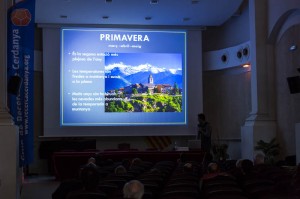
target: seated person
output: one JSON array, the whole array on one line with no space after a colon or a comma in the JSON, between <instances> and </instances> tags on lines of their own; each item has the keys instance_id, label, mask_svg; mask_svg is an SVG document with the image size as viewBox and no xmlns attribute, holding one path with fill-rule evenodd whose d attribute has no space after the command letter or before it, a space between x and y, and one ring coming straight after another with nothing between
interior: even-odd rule
<instances>
[{"instance_id":1,"label":"seated person","mask_svg":"<svg viewBox=\"0 0 300 199\"><path fill-rule=\"evenodd\" d=\"M82 165L80 168L82 169L86 167L93 167L98 168L97 164L96 163L96 159L94 157L90 157L87 161L86 164Z\"/></svg>"},{"instance_id":2,"label":"seated person","mask_svg":"<svg viewBox=\"0 0 300 199\"><path fill-rule=\"evenodd\" d=\"M102 195L106 195L98 189L98 184L100 180L100 176L96 168L92 166L87 166L82 169L82 170L80 178L83 186L83 188L79 190L70 192L67 197L67 199L77 198L76 197L77 195L83 193L98 193Z\"/></svg>"},{"instance_id":3,"label":"seated person","mask_svg":"<svg viewBox=\"0 0 300 199\"><path fill-rule=\"evenodd\" d=\"M123 194L124 198L137 199L142 199L142 198L144 194L144 186L140 181L136 180L131 180L124 185L123 190Z\"/></svg>"},{"instance_id":4,"label":"seated person","mask_svg":"<svg viewBox=\"0 0 300 199\"><path fill-rule=\"evenodd\" d=\"M97 166L96 163L96 159L94 157L90 157L88 160L87 164L86 165L86 166L90 165Z\"/></svg>"},{"instance_id":5,"label":"seated person","mask_svg":"<svg viewBox=\"0 0 300 199\"><path fill-rule=\"evenodd\" d=\"M193 170L193 166L192 163L188 162L189 163L185 163L183 167L184 171L189 172Z\"/></svg>"},{"instance_id":6,"label":"seated person","mask_svg":"<svg viewBox=\"0 0 300 199\"><path fill-rule=\"evenodd\" d=\"M131 162L131 167L140 166L142 164L142 160L139 158L134 158Z\"/></svg>"},{"instance_id":7,"label":"seated person","mask_svg":"<svg viewBox=\"0 0 300 199\"><path fill-rule=\"evenodd\" d=\"M116 167L114 171L115 175L117 175L117 176L126 174L127 172L126 168L122 165L120 165Z\"/></svg>"},{"instance_id":8,"label":"seated person","mask_svg":"<svg viewBox=\"0 0 300 199\"><path fill-rule=\"evenodd\" d=\"M128 170L130 173L133 172L136 174L134 175L138 175L146 171L147 169L143 163L143 161L139 158L134 158L131 162L130 169Z\"/></svg>"},{"instance_id":9,"label":"seated person","mask_svg":"<svg viewBox=\"0 0 300 199\"><path fill-rule=\"evenodd\" d=\"M82 171L81 175L81 179L84 189L89 191L93 191L97 190L97 187L100 180L100 176L96 168L92 167L85 167Z\"/></svg>"},{"instance_id":10,"label":"seated person","mask_svg":"<svg viewBox=\"0 0 300 199\"><path fill-rule=\"evenodd\" d=\"M70 192L78 190L81 190L83 187L82 183L80 179L69 179L71 180L66 180L61 182L57 188L52 194L52 199L66 199L67 196Z\"/></svg>"},{"instance_id":11,"label":"seated person","mask_svg":"<svg viewBox=\"0 0 300 199\"><path fill-rule=\"evenodd\" d=\"M202 189L203 184L205 180L211 179L215 178L219 176L224 176L228 177L232 179L236 179L233 176L226 172L222 172L220 169L219 165L217 163L213 162L212 162L208 164L208 168L207 173L203 175L200 181L200 189Z\"/></svg>"},{"instance_id":12,"label":"seated person","mask_svg":"<svg viewBox=\"0 0 300 199\"><path fill-rule=\"evenodd\" d=\"M128 158L122 160L122 164L126 169L127 170L131 169L130 168L131 163L130 159L126 159Z\"/></svg>"},{"instance_id":13,"label":"seated person","mask_svg":"<svg viewBox=\"0 0 300 199\"><path fill-rule=\"evenodd\" d=\"M253 161L252 161L248 159L244 159L241 163L241 169L244 175L250 175L252 173L254 166Z\"/></svg>"},{"instance_id":14,"label":"seated person","mask_svg":"<svg viewBox=\"0 0 300 199\"><path fill-rule=\"evenodd\" d=\"M254 171L254 166L253 161L252 161L248 159L244 159L241 163L241 171L238 176L237 174L236 176L238 183L242 183L247 179L256 178L257 176L255 172Z\"/></svg>"},{"instance_id":15,"label":"seated person","mask_svg":"<svg viewBox=\"0 0 300 199\"><path fill-rule=\"evenodd\" d=\"M207 173L203 175L202 179L204 179L202 180L208 179L221 175L228 175L227 173L223 172L221 172L218 164L214 162L212 162L208 164Z\"/></svg>"},{"instance_id":16,"label":"seated person","mask_svg":"<svg viewBox=\"0 0 300 199\"><path fill-rule=\"evenodd\" d=\"M253 162L255 166L259 165L263 165L265 162L265 156L261 153L257 153L254 158L254 161Z\"/></svg>"}]
</instances>

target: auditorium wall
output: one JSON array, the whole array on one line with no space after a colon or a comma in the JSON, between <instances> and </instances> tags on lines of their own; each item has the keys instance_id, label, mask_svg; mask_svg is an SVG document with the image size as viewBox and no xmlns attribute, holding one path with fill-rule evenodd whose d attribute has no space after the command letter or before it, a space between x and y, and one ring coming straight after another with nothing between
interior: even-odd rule
<instances>
[{"instance_id":1,"label":"auditorium wall","mask_svg":"<svg viewBox=\"0 0 300 199\"><path fill-rule=\"evenodd\" d=\"M295 155L295 124L300 122L299 107L300 101L299 94L290 94L286 78L290 76L300 75L296 69L300 67L299 58L299 39L300 7L299 2L294 0L282 1L277 1L276 7L273 1L265 1L268 5L268 26L269 38L265 40L269 45L270 52L275 51L274 55L269 53L270 64L274 62L275 77L276 81L276 96L269 96L276 99L276 106L274 107L276 114L277 134L277 139L282 147L280 159L286 156ZM243 73L241 69L233 67L229 69L218 71L207 71L203 72L204 112L208 113L208 118L216 129L215 140L240 140L240 128L244 123L251 111L251 72ZM248 7L244 6L240 16L234 17L221 27L209 29L203 32L203 49L204 53L208 51L219 50L234 46L249 40L249 16ZM292 52L288 50L292 44L297 44L297 50Z\"/></svg>"}]
</instances>

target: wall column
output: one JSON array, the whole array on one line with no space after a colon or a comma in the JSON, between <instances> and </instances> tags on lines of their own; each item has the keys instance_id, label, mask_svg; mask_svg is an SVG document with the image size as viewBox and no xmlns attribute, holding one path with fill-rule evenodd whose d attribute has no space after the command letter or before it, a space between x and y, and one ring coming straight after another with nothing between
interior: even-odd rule
<instances>
[{"instance_id":1,"label":"wall column","mask_svg":"<svg viewBox=\"0 0 300 199\"><path fill-rule=\"evenodd\" d=\"M19 178L20 174L19 169L19 139L18 127L14 125L13 119L12 118L7 107L7 63L6 59L7 55L7 27L6 22L7 16L7 9L10 4L7 0L2 0L4 1L0 1L0 41L0 160L1 164L0 169L0 198L20 198Z\"/></svg>"},{"instance_id":2,"label":"wall column","mask_svg":"<svg viewBox=\"0 0 300 199\"><path fill-rule=\"evenodd\" d=\"M241 129L242 158L247 158L252 160L255 153L254 148L259 140L269 141L276 136L275 109L275 103L274 62L273 47L267 44L268 32L268 0L249 0L249 14L250 36L250 40L251 50L250 54L251 66L251 100L252 110Z\"/></svg>"},{"instance_id":3,"label":"wall column","mask_svg":"<svg viewBox=\"0 0 300 199\"><path fill-rule=\"evenodd\" d=\"M295 134L296 142L295 140L296 144L296 165L300 164L300 123L296 123L295 126L295 132L296 136Z\"/></svg>"}]
</instances>

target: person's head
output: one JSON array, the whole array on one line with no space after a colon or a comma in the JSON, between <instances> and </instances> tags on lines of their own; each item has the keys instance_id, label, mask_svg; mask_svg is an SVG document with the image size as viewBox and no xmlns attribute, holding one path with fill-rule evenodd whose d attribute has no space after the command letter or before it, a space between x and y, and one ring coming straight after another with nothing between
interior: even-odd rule
<instances>
[{"instance_id":1,"label":"person's head","mask_svg":"<svg viewBox=\"0 0 300 199\"><path fill-rule=\"evenodd\" d=\"M131 163L131 166L137 166L141 165L142 161L140 158L134 158Z\"/></svg>"},{"instance_id":2,"label":"person's head","mask_svg":"<svg viewBox=\"0 0 300 199\"><path fill-rule=\"evenodd\" d=\"M238 159L236 162L236 168L241 169L242 165L242 163L243 159Z\"/></svg>"},{"instance_id":3,"label":"person's head","mask_svg":"<svg viewBox=\"0 0 300 199\"><path fill-rule=\"evenodd\" d=\"M129 169L131 164L131 160L127 158L126 158L122 160L122 165L127 169Z\"/></svg>"},{"instance_id":4,"label":"person's head","mask_svg":"<svg viewBox=\"0 0 300 199\"><path fill-rule=\"evenodd\" d=\"M152 174L161 174L161 171L157 168L153 168L151 169L150 169L149 173Z\"/></svg>"},{"instance_id":5,"label":"person's head","mask_svg":"<svg viewBox=\"0 0 300 199\"><path fill-rule=\"evenodd\" d=\"M199 113L201 114L198 114L198 119L204 121L206 120L205 115L203 113Z\"/></svg>"},{"instance_id":6,"label":"person's head","mask_svg":"<svg viewBox=\"0 0 300 199\"><path fill-rule=\"evenodd\" d=\"M185 163L183 167L183 171L186 172L192 172L193 170L193 164L191 163Z\"/></svg>"},{"instance_id":7,"label":"person's head","mask_svg":"<svg viewBox=\"0 0 300 199\"><path fill-rule=\"evenodd\" d=\"M200 125L203 125L205 123L206 119L204 114L203 113L199 113L201 114L198 114L198 121Z\"/></svg>"},{"instance_id":8,"label":"person's head","mask_svg":"<svg viewBox=\"0 0 300 199\"><path fill-rule=\"evenodd\" d=\"M116 167L114 171L115 174L118 175L122 175L127 173L127 172L126 168L122 165L120 165Z\"/></svg>"},{"instance_id":9,"label":"person's head","mask_svg":"<svg viewBox=\"0 0 300 199\"><path fill-rule=\"evenodd\" d=\"M254 166L252 161L248 159L244 159L241 163L241 168L243 173L246 174L251 173L253 169Z\"/></svg>"},{"instance_id":10,"label":"person's head","mask_svg":"<svg viewBox=\"0 0 300 199\"><path fill-rule=\"evenodd\" d=\"M123 194L124 198L138 199L142 199L142 198L144 194L144 186L140 181L136 180L131 180L124 185L123 190Z\"/></svg>"},{"instance_id":11,"label":"person's head","mask_svg":"<svg viewBox=\"0 0 300 199\"><path fill-rule=\"evenodd\" d=\"M87 164L90 164L91 163L96 165L96 159L94 157L90 157L87 162Z\"/></svg>"},{"instance_id":12,"label":"person's head","mask_svg":"<svg viewBox=\"0 0 300 199\"><path fill-rule=\"evenodd\" d=\"M219 167L217 163L213 162L208 164L208 168L206 169L208 169L208 173L215 173L219 172Z\"/></svg>"},{"instance_id":13,"label":"person's head","mask_svg":"<svg viewBox=\"0 0 300 199\"><path fill-rule=\"evenodd\" d=\"M258 165L266 163L265 162L265 156L261 153L259 153L255 155L254 160L254 165Z\"/></svg>"}]
</instances>

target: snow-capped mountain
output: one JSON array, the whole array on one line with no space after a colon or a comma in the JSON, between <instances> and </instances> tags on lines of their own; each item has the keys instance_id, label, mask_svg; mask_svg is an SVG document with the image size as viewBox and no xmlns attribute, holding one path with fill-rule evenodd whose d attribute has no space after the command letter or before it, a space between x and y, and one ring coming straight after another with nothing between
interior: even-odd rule
<instances>
[{"instance_id":1,"label":"snow-capped mountain","mask_svg":"<svg viewBox=\"0 0 300 199\"><path fill-rule=\"evenodd\" d=\"M172 69L161 68L147 63L136 66L125 65L124 63L120 62L121 63L110 64L112 65L105 66L105 70L108 71L116 70L117 69L125 75L127 76L130 75L141 72L150 72L153 74L155 74L168 71L173 74L177 74L181 75L183 70L174 68Z\"/></svg>"},{"instance_id":2,"label":"snow-capped mountain","mask_svg":"<svg viewBox=\"0 0 300 199\"><path fill-rule=\"evenodd\" d=\"M169 84L173 86L176 82L179 88L182 88L182 83L183 79L182 74L182 69L169 69L153 66L149 64L145 64L137 66L127 66L122 63L119 63L106 66L105 69L106 72L110 71L110 73L105 73L111 77L119 77L117 78L105 78L105 89L106 91L118 89L133 84L138 83L147 84L149 75L152 75L155 84Z\"/></svg>"}]
</instances>

